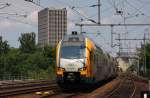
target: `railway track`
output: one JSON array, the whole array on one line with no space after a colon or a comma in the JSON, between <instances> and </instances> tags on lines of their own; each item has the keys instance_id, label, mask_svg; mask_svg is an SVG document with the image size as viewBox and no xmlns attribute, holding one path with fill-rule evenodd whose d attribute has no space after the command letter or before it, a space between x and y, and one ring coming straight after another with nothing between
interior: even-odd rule
<instances>
[{"instance_id":1,"label":"railway track","mask_svg":"<svg viewBox=\"0 0 150 98\"><path fill-rule=\"evenodd\" d=\"M138 80L135 76L127 74L124 74L117 79L112 82L109 82L105 87L105 85L97 89L96 92L92 91L87 93L85 92L78 91L64 92L58 87L55 81L38 81L23 83L24 82L20 83L12 84L11 83L7 85L0 86L0 98L8 98L5 96L20 95L29 93L34 92L34 94L39 91L43 93L37 98L86 98L84 97L89 98L134 98L136 93L137 89L139 89L138 87L136 90L136 84L135 80ZM43 94L46 92L48 94ZM114 86L112 85L115 84ZM102 93L97 93L100 92ZM14 96L13 98L15 98ZM18 98L20 98L19 96ZM29 98L28 96L27 98ZM93 92L95 93L92 93ZM92 96L94 97L91 97Z\"/></svg>"},{"instance_id":2,"label":"railway track","mask_svg":"<svg viewBox=\"0 0 150 98\"><path fill-rule=\"evenodd\" d=\"M17 83L11 82L5 83L2 85L0 85L0 98L8 98L12 96L14 97L12 98L16 98L13 96L23 96L30 93L33 93L39 96L38 98L70 98L78 95L80 93L76 93L72 92L71 93L63 92L57 85L55 81L42 80L40 81L33 81L27 82L29 81L25 82L15 82ZM41 94L37 94L37 92L39 93L43 93Z\"/></svg>"},{"instance_id":3,"label":"railway track","mask_svg":"<svg viewBox=\"0 0 150 98\"><path fill-rule=\"evenodd\" d=\"M105 98L133 98L134 94L136 90L136 87L134 81L131 77L125 77L117 87L111 92L104 97Z\"/></svg>"},{"instance_id":4,"label":"railway track","mask_svg":"<svg viewBox=\"0 0 150 98\"><path fill-rule=\"evenodd\" d=\"M43 80L39 81L32 81L28 82L16 83L10 83L3 85L0 86L0 97L5 97L9 96L22 94L34 92L38 91L49 90L53 90L55 92L57 89L58 91L57 83L56 85L55 81Z\"/></svg>"}]
</instances>

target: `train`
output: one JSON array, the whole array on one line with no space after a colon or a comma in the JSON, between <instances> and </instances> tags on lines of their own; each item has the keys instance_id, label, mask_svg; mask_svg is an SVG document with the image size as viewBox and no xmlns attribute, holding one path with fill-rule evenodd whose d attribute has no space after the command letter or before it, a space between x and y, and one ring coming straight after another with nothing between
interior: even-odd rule
<instances>
[{"instance_id":1,"label":"train","mask_svg":"<svg viewBox=\"0 0 150 98\"><path fill-rule=\"evenodd\" d=\"M70 84L92 84L106 80L111 78L115 78L117 75L117 63L116 59L111 56L95 43L90 38L83 35L84 34L79 34L76 32L72 32L72 34L68 35L67 35L57 44L56 51L56 80L59 85L65 84L69 85Z\"/></svg>"}]
</instances>

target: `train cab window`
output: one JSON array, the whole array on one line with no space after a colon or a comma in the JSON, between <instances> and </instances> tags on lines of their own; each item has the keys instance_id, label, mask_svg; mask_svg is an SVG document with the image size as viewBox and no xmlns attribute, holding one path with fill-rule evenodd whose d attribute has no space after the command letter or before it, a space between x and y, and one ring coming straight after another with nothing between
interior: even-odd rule
<instances>
[{"instance_id":1,"label":"train cab window","mask_svg":"<svg viewBox=\"0 0 150 98\"><path fill-rule=\"evenodd\" d=\"M85 49L84 42L77 41L77 42L64 41L61 48L62 48L61 51L61 57L65 59L84 59L85 55Z\"/></svg>"},{"instance_id":2,"label":"train cab window","mask_svg":"<svg viewBox=\"0 0 150 98\"><path fill-rule=\"evenodd\" d=\"M62 51L61 49L62 53L61 51L61 57L67 59L83 59L84 57L85 48L82 47L77 45L78 46L74 46L68 45L70 46L62 46Z\"/></svg>"}]
</instances>

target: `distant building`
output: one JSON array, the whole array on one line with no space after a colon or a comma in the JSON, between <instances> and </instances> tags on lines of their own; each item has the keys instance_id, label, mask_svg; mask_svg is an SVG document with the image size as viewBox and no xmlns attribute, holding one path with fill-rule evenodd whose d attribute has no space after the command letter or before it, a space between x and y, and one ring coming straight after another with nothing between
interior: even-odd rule
<instances>
[{"instance_id":1,"label":"distant building","mask_svg":"<svg viewBox=\"0 0 150 98\"><path fill-rule=\"evenodd\" d=\"M64 9L52 9L46 8L42 10L38 13L38 43L40 46L44 46L44 44L49 44L53 47L55 47L57 44L63 37L67 32L67 11L64 7Z\"/></svg>"}]
</instances>

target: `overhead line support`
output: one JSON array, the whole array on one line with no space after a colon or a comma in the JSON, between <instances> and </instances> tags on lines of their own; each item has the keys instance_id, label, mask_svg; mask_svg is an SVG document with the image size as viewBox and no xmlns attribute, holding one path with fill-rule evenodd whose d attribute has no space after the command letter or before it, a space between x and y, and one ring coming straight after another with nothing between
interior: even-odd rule
<instances>
[{"instance_id":1,"label":"overhead line support","mask_svg":"<svg viewBox=\"0 0 150 98\"><path fill-rule=\"evenodd\" d=\"M76 26L81 26L79 25L86 26L150 26L150 24L76 24Z\"/></svg>"},{"instance_id":2,"label":"overhead line support","mask_svg":"<svg viewBox=\"0 0 150 98\"><path fill-rule=\"evenodd\" d=\"M101 5L100 0L98 0L98 24L101 24L101 18L100 9Z\"/></svg>"}]
</instances>

